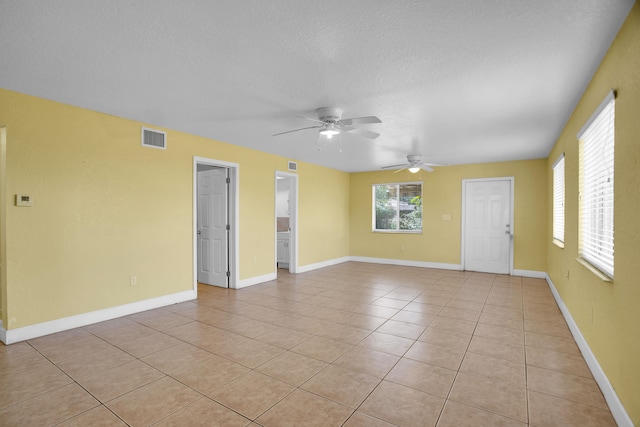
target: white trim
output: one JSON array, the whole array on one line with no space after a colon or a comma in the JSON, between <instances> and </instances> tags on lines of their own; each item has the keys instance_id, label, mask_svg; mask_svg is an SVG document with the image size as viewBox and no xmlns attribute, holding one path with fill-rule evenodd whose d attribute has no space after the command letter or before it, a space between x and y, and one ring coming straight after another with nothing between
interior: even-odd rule
<instances>
[{"instance_id":1,"label":"white trim","mask_svg":"<svg viewBox=\"0 0 640 427\"><path fill-rule=\"evenodd\" d=\"M229 201L232 216L231 221L230 239L229 243L232 247L229 256L230 275L229 280L229 288L238 288L239 278L239 226L239 199L240 177L240 164L202 157L193 156L193 178L192 225L193 247L192 251L193 263L193 288L197 294L197 168L198 164L227 168L231 179Z\"/></svg>"},{"instance_id":2,"label":"white trim","mask_svg":"<svg viewBox=\"0 0 640 427\"><path fill-rule=\"evenodd\" d=\"M299 260L299 186L298 175L295 175L291 183L291 193L294 197L295 201L295 205L290 218L290 228L294 231L290 236L290 244L294 244L290 254L291 258L289 263L290 267L289 269L290 273L294 274L298 273L299 265L298 266Z\"/></svg>"},{"instance_id":3,"label":"white trim","mask_svg":"<svg viewBox=\"0 0 640 427\"><path fill-rule=\"evenodd\" d=\"M542 271L541 271L515 269L513 271L513 276L518 276L532 278L537 278L546 279L547 277L547 273Z\"/></svg>"},{"instance_id":4,"label":"white trim","mask_svg":"<svg viewBox=\"0 0 640 427\"><path fill-rule=\"evenodd\" d=\"M236 289L247 287L277 279L277 275L274 271L273 273L269 273L261 276L256 276L246 279L241 279L238 283Z\"/></svg>"},{"instance_id":5,"label":"white trim","mask_svg":"<svg viewBox=\"0 0 640 427\"><path fill-rule=\"evenodd\" d=\"M347 257L336 258L316 263L306 265L302 266L299 266L297 273L302 273L312 271L318 269L335 265L347 262L353 260L352 258L347 256Z\"/></svg>"},{"instance_id":6,"label":"white trim","mask_svg":"<svg viewBox=\"0 0 640 427\"><path fill-rule=\"evenodd\" d=\"M299 272L298 265L298 231L299 227L298 214L298 174L280 171L275 171L275 187L274 204L276 224L274 226L275 259L274 267L277 262L277 177L279 176L291 178L289 192L290 196L294 201L293 205L294 209L290 211L290 235L289 240L290 248L289 271L290 273L294 274Z\"/></svg>"},{"instance_id":7,"label":"white trim","mask_svg":"<svg viewBox=\"0 0 640 427\"><path fill-rule=\"evenodd\" d=\"M360 262L382 264L386 264L403 266L407 266L427 268L450 270L461 271L463 266L459 264L450 264L419 261L396 259L375 258L369 257L363 257L353 256L349 258L351 261Z\"/></svg>"},{"instance_id":8,"label":"white trim","mask_svg":"<svg viewBox=\"0 0 640 427\"><path fill-rule=\"evenodd\" d=\"M196 299L197 295L194 291L189 290L172 294L94 311L77 315L62 318L20 328L8 330L0 329L0 337L6 345L80 327L140 312Z\"/></svg>"},{"instance_id":9,"label":"white trim","mask_svg":"<svg viewBox=\"0 0 640 427\"><path fill-rule=\"evenodd\" d=\"M0 302L0 313L7 316L7 321L9 317L8 314L7 292L8 288L7 273L7 247L6 243L7 237L7 229L6 225L7 219L7 208L6 161L7 135L7 131L6 126L0 126L0 294L2 294L2 302ZM6 331L3 327L2 319L0 321L0 341L6 343Z\"/></svg>"},{"instance_id":10,"label":"white trim","mask_svg":"<svg viewBox=\"0 0 640 427\"><path fill-rule=\"evenodd\" d=\"M613 387L610 382L571 315L551 279L547 273L546 280L560 310L563 315L568 326L595 380L599 386L603 394L611 412L618 426L625 427L633 427L634 425Z\"/></svg>"},{"instance_id":11,"label":"white trim","mask_svg":"<svg viewBox=\"0 0 640 427\"><path fill-rule=\"evenodd\" d=\"M514 276L514 246L515 226L514 221L515 199L515 178L513 176L509 177L479 178L462 180L462 197L461 204L462 208L460 225L461 229L461 254L460 258L461 262L461 270L464 270L465 266L465 249L466 231L465 227L466 219L466 188L465 184L469 182L504 181L509 181L510 185L510 227L511 233L509 253L509 274Z\"/></svg>"}]
</instances>

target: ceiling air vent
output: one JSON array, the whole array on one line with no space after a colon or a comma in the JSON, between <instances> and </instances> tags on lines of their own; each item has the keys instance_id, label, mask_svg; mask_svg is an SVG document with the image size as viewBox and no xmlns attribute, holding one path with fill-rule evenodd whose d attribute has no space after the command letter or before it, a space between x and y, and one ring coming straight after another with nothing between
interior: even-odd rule
<instances>
[{"instance_id":1,"label":"ceiling air vent","mask_svg":"<svg viewBox=\"0 0 640 427\"><path fill-rule=\"evenodd\" d=\"M291 171L297 171L297 163L292 161L289 161L288 164L288 169Z\"/></svg>"},{"instance_id":2,"label":"ceiling air vent","mask_svg":"<svg viewBox=\"0 0 640 427\"><path fill-rule=\"evenodd\" d=\"M164 132L146 128L142 127L141 144L144 147L157 148L166 150L166 133Z\"/></svg>"}]
</instances>

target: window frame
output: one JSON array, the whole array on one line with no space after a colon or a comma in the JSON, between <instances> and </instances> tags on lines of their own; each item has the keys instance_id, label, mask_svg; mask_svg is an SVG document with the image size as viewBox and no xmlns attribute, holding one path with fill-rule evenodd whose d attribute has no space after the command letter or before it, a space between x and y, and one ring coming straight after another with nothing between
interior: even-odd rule
<instances>
[{"instance_id":1,"label":"window frame","mask_svg":"<svg viewBox=\"0 0 640 427\"><path fill-rule=\"evenodd\" d=\"M380 183L372 184L371 188L372 188L372 232L377 233L387 233L410 234L421 234L423 230L423 218L421 215L420 228L412 230L408 229L400 229L400 205L399 201L401 192L399 187L409 185L420 185L420 192L421 206L424 199L423 195L424 188L423 181L409 181L407 182L402 182ZM376 207L377 203L376 192L376 188L382 186L397 186L397 192L396 215L395 220L397 229L378 229L377 226Z\"/></svg>"},{"instance_id":2,"label":"window frame","mask_svg":"<svg viewBox=\"0 0 640 427\"><path fill-rule=\"evenodd\" d=\"M552 167L552 242L558 246L564 249L565 227L565 202L566 198L565 185L565 155L563 152L554 163Z\"/></svg>"},{"instance_id":3,"label":"window frame","mask_svg":"<svg viewBox=\"0 0 640 427\"><path fill-rule=\"evenodd\" d=\"M615 92L611 90L577 135L579 146L579 201L578 260L604 280L611 281L614 276L614 190L615 168Z\"/></svg>"}]
</instances>

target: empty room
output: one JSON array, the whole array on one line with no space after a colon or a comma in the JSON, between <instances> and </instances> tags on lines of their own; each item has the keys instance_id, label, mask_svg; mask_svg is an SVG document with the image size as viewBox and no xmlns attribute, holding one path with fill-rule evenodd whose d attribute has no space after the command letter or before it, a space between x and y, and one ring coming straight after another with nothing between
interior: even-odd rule
<instances>
[{"instance_id":1,"label":"empty room","mask_svg":"<svg viewBox=\"0 0 640 427\"><path fill-rule=\"evenodd\" d=\"M0 397L0 426L558 426L640 426L640 79L640 4L632 0L484 1L292 1L0 1Z\"/></svg>"}]
</instances>

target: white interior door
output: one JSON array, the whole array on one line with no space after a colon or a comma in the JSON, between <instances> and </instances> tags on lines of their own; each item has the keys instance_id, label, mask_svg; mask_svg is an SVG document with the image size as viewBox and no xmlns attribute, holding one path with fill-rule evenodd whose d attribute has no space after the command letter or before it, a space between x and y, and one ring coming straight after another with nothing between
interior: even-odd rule
<instances>
[{"instance_id":1,"label":"white interior door","mask_svg":"<svg viewBox=\"0 0 640 427\"><path fill-rule=\"evenodd\" d=\"M197 218L198 272L197 277L199 282L217 286L228 287L228 222L228 195L227 168L213 167L206 170L198 171L197 198Z\"/></svg>"},{"instance_id":2,"label":"white interior door","mask_svg":"<svg viewBox=\"0 0 640 427\"><path fill-rule=\"evenodd\" d=\"M470 180L464 182L464 270L504 274L509 274L511 265L511 243L513 226L511 222L512 214L511 179L494 179L490 180Z\"/></svg>"}]
</instances>

